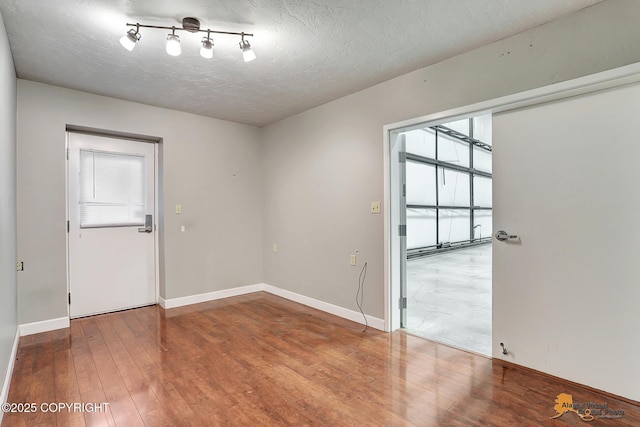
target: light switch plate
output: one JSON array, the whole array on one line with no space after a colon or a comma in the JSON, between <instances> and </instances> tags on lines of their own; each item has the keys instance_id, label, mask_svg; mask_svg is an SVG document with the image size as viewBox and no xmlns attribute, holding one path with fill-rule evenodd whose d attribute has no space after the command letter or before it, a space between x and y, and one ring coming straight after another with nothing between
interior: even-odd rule
<instances>
[{"instance_id":1,"label":"light switch plate","mask_svg":"<svg viewBox=\"0 0 640 427\"><path fill-rule=\"evenodd\" d=\"M350 257L350 264L351 266L355 266L356 264L356 256L355 254L351 254Z\"/></svg>"},{"instance_id":2,"label":"light switch plate","mask_svg":"<svg viewBox=\"0 0 640 427\"><path fill-rule=\"evenodd\" d=\"M176 204L175 211L176 214L181 214L182 212L182 206L180 204Z\"/></svg>"}]
</instances>

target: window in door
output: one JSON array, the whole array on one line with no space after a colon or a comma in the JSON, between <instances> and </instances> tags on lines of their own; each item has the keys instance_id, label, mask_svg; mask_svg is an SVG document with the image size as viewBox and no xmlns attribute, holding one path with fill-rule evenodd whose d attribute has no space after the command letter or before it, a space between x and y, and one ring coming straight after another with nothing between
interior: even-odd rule
<instances>
[{"instance_id":1,"label":"window in door","mask_svg":"<svg viewBox=\"0 0 640 427\"><path fill-rule=\"evenodd\" d=\"M80 227L85 228L124 226L140 226L145 224L145 162L142 156L84 150L80 150L80 177L79 181Z\"/></svg>"}]
</instances>

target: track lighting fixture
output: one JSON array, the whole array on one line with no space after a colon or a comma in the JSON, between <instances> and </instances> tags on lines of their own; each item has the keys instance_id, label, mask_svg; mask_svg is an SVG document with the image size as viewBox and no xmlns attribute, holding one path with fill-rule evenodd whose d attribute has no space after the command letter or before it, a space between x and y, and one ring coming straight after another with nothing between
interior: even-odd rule
<instances>
[{"instance_id":1,"label":"track lighting fixture","mask_svg":"<svg viewBox=\"0 0 640 427\"><path fill-rule=\"evenodd\" d=\"M130 29L120 40L121 45L128 50L131 51L133 50L137 42L141 37L138 26L136 24L136 29Z\"/></svg>"},{"instance_id":2,"label":"track lighting fixture","mask_svg":"<svg viewBox=\"0 0 640 427\"><path fill-rule=\"evenodd\" d=\"M203 32L208 34L201 41L200 55L205 58L212 58L214 42L210 34L220 34L240 36L241 40L239 44L245 62L253 61L256 57L249 42L245 37L253 37L253 34L241 32L235 32L217 31L209 29L200 29L200 20L190 17L185 17L182 21L182 27L146 25L138 23L132 24L127 22L127 26L136 27L131 29L120 39L120 43L129 51L133 50L137 42L141 39L140 28L163 29L171 30L171 33L167 35L166 46L166 52L170 55L178 57L181 53L180 37L176 35L176 31L187 31L193 33Z\"/></svg>"}]
</instances>

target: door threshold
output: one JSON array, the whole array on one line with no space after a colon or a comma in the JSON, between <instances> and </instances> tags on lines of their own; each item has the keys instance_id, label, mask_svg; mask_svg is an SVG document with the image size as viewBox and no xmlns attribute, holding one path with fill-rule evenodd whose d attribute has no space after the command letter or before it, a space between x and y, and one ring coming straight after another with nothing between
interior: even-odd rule
<instances>
[{"instance_id":1,"label":"door threshold","mask_svg":"<svg viewBox=\"0 0 640 427\"><path fill-rule=\"evenodd\" d=\"M487 355L482 353L465 348L457 346L452 344L427 337L409 329L403 327L401 330L408 334L422 339L428 341L441 345L443 345L451 348L469 353L478 356L484 357L488 359L493 359L492 355Z\"/></svg>"},{"instance_id":2,"label":"door threshold","mask_svg":"<svg viewBox=\"0 0 640 427\"><path fill-rule=\"evenodd\" d=\"M103 315L108 314L121 312L125 311L134 310L136 309L158 305L158 303L151 303L147 304L142 304L144 305L130 307L102 312L84 315L72 317L70 315L70 320L74 320Z\"/></svg>"}]
</instances>

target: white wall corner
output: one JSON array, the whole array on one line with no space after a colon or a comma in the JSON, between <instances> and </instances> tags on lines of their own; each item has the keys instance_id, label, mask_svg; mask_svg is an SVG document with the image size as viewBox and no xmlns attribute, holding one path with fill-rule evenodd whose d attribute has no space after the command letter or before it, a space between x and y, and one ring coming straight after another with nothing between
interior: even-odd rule
<instances>
[{"instance_id":1,"label":"white wall corner","mask_svg":"<svg viewBox=\"0 0 640 427\"><path fill-rule=\"evenodd\" d=\"M357 311L338 306L319 300L279 288L266 284L265 285L263 290L270 293L298 303L317 309L321 311L341 317L364 325L365 322L361 313ZM378 318L368 315L365 316L370 327L383 331L385 330L385 323L383 319Z\"/></svg>"},{"instance_id":2,"label":"white wall corner","mask_svg":"<svg viewBox=\"0 0 640 427\"><path fill-rule=\"evenodd\" d=\"M19 342L20 332L19 328L17 328L11 353L2 389L0 393L0 405L7 403L8 395L15 363L17 352ZM0 423L1 425L4 412L0 410Z\"/></svg>"},{"instance_id":3,"label":"white wall corner","mask_svg":"<svg viewBox=\"0 0 640 427\"><path fill-rule=\"evenodd\" d=\"M45 332L66 328L70 328L70 319L66 317L59 318L25 324L21 324L19 327L20 336L25 336Z\"/></svg>"},{"instance_id":4,"label":"white wall corner","mask_svg":"<svg viewBox=\"0 0 640 427\"><path fill-rule=\"evenodd\" d=\"M350 320L364 325L365 322L360 312L348 309L309 297L302 295L270 285L263 283L251 285L218 291L171 299L166 299L159 297L158 303L165 309L169 309L194 304L248 294L256 292L265 291L274 295L308 306L330 314ZM370 327L383 331L385 330L385 323L383 319L378 318L368 315L365 316Z\"/></svg>"},{"instance_id":5,"label":"white wall corner","mask_svg":"<svg viewBox=\"0 0 640 427\"><path fill-rule=\"evenodd\" d=\"M264 284L257 284L217 291L189 296L170 299L159 298L159 304L165 309L169 309L194 304L221 299L257 292L264 290Z\"/></svg>"}]
</instances>

